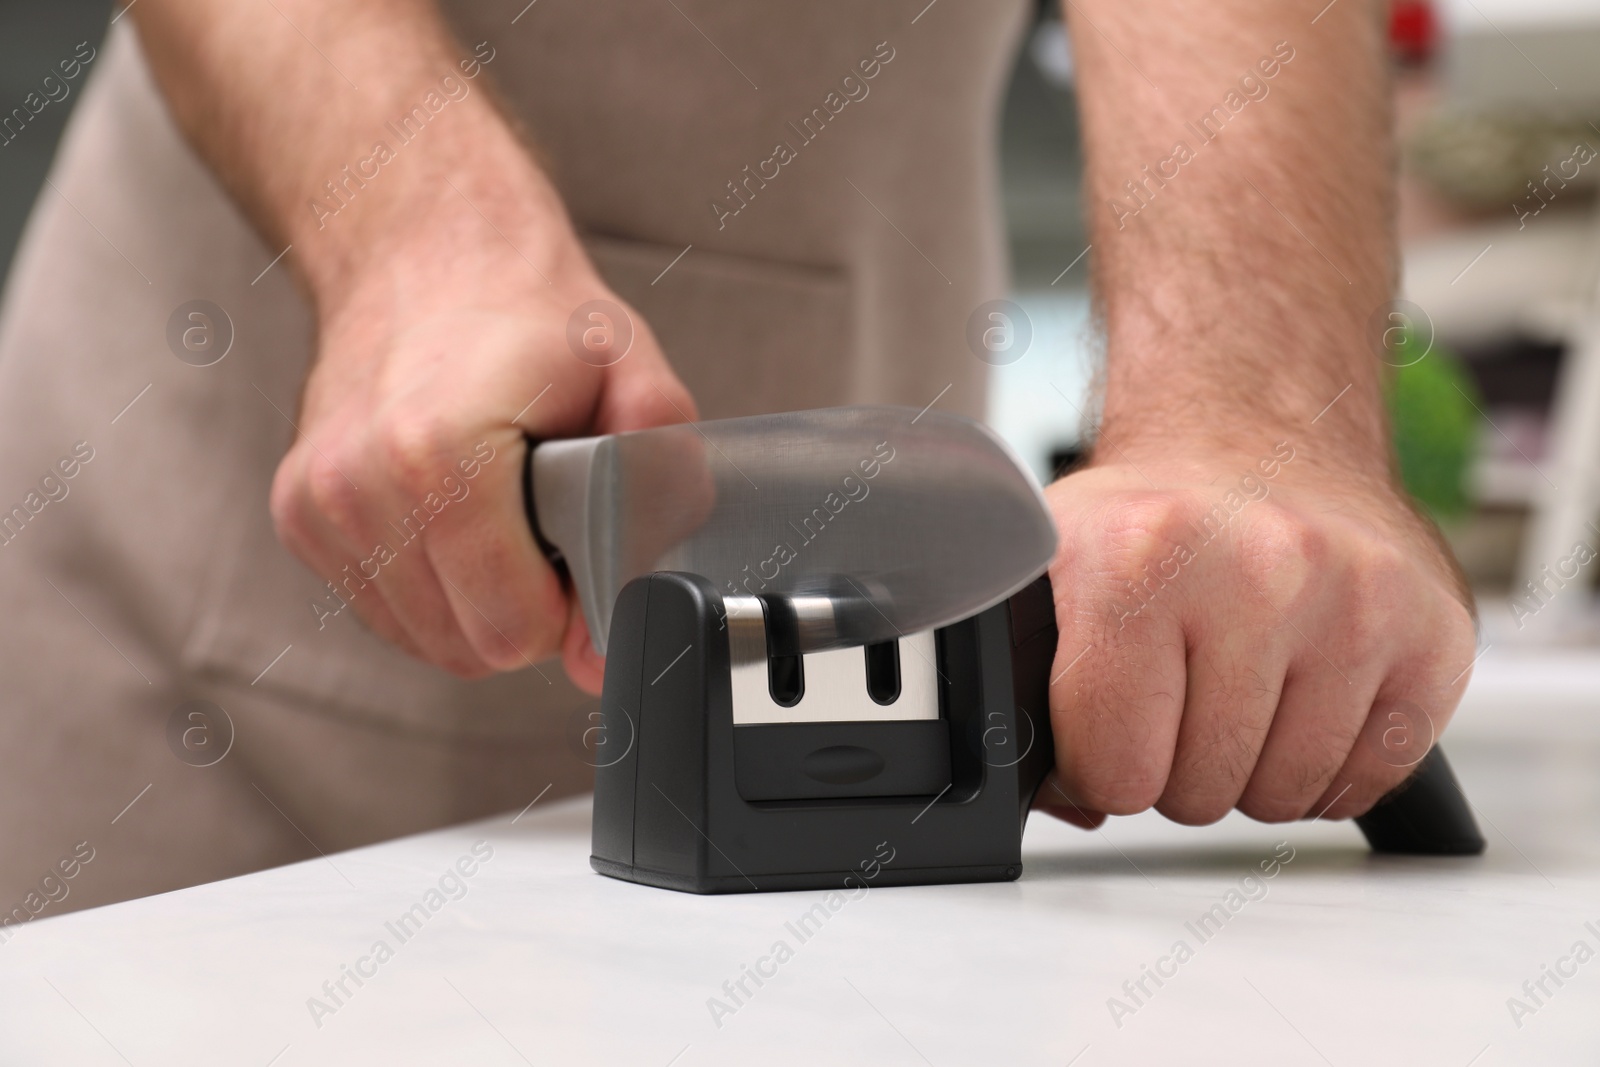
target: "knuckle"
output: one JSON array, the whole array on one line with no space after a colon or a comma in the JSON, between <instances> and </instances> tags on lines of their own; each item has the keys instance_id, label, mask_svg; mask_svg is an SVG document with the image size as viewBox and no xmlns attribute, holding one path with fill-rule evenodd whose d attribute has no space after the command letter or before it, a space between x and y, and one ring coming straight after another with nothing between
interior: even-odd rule
<instances>
[{"instance_id":1,"label":"knuckle","mask_svg":"<svg viewBox=\"0 0 1600 1067\"><path fill-rule=\"evenodd\" d=\"M1237 559L1242 569L1276 603L1282 603L1299 594L1326 559L1327 539L1323 533L1298 517L1274 506L1268 505L1261 508L1245 523L1240 535Z\"/></svg>"},{"instance_id":2,"label":"knuckle","mask_svg":"<svg viewBox=\"0 0 1600 1067\"><path fill-rule=\"evenodd\" d=\"M1397 546L1379 541L1369 541L1359 548L1345 575L1341 621L1342 638L1348 655L1358 662L1392 657L1413 631L1419 614L1431 601L1415 563ZM1434 629L1430 643L1448 659L1453 654L1466 653L1463 662L1469 661L1476 638L1469 614L1451 597L1442 615L1428 612L1436 620L1460 621L1460 627L1447 623Z\"/></svg>"},{"instance_id":3,"label":"knuckle","mask_svg":"<svg viewBox=\"0 0 1600 1067\"><path fill-rule=\"evenodd\" d=\"M1362 541L1355 560L1355 576L1360 587L1370 595L1380 596L1400 583L1411 581L1415 573L1415 568L1400 547L1394 543L1374 538L1367 538Z\"/></svg>"},{"instance_id":4,"label":"knuckle","mask_svg":"<svg viewBox=\"0 0 1600 1067\"><path fill-rule=\"evenodd\" d=\"M1405 591L1415 584L1415 576L1399 548L1382 542L1367 542L1357 549L1348 571L1346 585L1350 608L1354 614L1386 620L1392 615L1397 602L1410 599Z\"/></svg>"},{"instance_id":5,"label":"knuckle","mask_svg":"<svg viewBox=\"0 0 1600 1067\"><path fill-rule=\"evenodd\" d=\"M311 507L341 534L352 537L358 529L359 504L355 487L342 471L346 465L316 454L309 459L305 472L305 495L309 500Z\"/></svg>"},{"instance_id":6,"label":"knuckle","mask_svg":"<svg viewBox=\"0 0 1600 1067\"><path fill-rule=\"evenodd\" d=\"M439 416L423 413L388 416L376 429L376 450L390 477L401 488L413 493L423 493L436 489L442 477L449 472L451 445L454 437Z\"/></svg>"},{"instance_id":7,"label":"knuckle","mask_svg":"<svg viewBox=\"0 0 1600 1067\"><path fill-rule=\"evenodd\" d=\"M1111 506L1101 515L1097 530L1093 531L1095 568L1104 584L1120 594L1127 592L1153 594L1177 578L1182 566L1193 556L1189 545L1193 541L1194 519L1198 513L1194 503L1186 494L1165 494L1123 500Z\"/></svg>"},{"instance_id":8,"label":"knuckle","mask_svg":"<svg viewBox=\"0 0 1600 1067\"><path fill-rule=\"evenodd\" d=\"M277 537L284 545L299 554L308 546L311 540L311 526L306 510L305 499L286 461L275 475L269 494L269 511Z\"/></svg>"},{"instance_id":9,"label":"knuckle","mask_svg":"<svg viewBox=\"0 0 1600 1067\"><path fill-rule=\"evenodd\" d=\"M1137 497L1121 501L1107 510L1101 523L1108 547L1115 551L1141 558L1165 551L1188 534L1195 511L1195 504L1187 494L1168 493L1159 495Z\"/></svg>"}]
</instances>

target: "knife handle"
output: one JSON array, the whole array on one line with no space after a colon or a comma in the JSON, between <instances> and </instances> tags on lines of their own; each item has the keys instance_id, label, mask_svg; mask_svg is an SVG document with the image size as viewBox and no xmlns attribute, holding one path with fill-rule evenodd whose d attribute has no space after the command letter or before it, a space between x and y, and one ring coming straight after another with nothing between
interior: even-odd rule
<instances>
[{"instance_id":1,"label":"knife handle","mask_svg":"<svg viewBox=\"0 0 1600 1067\"><path fill-rule=\"evenodd\" d=\"M524 458L522 482L524 507L529 526L537 545L545 557L565 580L567 571L562 551L543 534L538 518L538 512L534 489L534 454L540 443L529 436L526 440L527 447Z\"/></svg>"},{"instance_id":2,"label":"knife handle","mask_svg":"<svg viewBox=\"0 0 1600 1067\"><path fill-rule=\"evenodd\" d=\"M1375 853L1416 855L1475 855L1483 853L1486 843L1476 823L1471 808L1442 750L1436 746L1427 753L1410 777L1355 821ZM1032 717L1048 746L1053 766L1054 746L1048 711L1048 676L1058 638L1049 579L1047 575L1013 597L1009 606L1019 666L1026 663L1025 649L1042 636L1048 639L1049 651L1035 655L1034 664L1042 664L1044 676L1025 688L1036 695L1043 712ZM1045 765L1035 788L1047 777L1050 767ZM1016 633L1019 624L1030 632Z\"/></svg>"}]
</instances>

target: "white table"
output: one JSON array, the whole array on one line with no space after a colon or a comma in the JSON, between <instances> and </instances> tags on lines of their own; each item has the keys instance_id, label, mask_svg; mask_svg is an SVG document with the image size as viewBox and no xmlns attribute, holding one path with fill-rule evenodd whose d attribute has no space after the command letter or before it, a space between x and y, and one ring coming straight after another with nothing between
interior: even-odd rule
<instances>
[{"instance_id":1,"label":"white table","mask_svg":"<svg viewBox=\"0 0 1600 1067\"><path fill-rule=\"evenodd\" d=\"M787 927L826 895L822 892L696 897L611 881L588 870L588 802L536 805L513 824L510 815L193 889L30 924L0 950L0 1064L637 1064L654 1067L718 1064L1229 1064L1594 1064L1600 1057L1600 958L1588 961L1517 1027L1506 1002L1581 939L1600 951L1600 735L1563 714L1514 721L1517 689L1486 660L1480 671L1500 717L1451 733L1452 759L1484 816L1491 850L1481 861L1372 859L1351 825L1262 826L1236 816L1208 829L1181 829L1152 816L1113 821L1102 833L1084 833L1036 816L1027 833L1024 878L1011 884L871 890L817 922L804 942ZM494 854L403 942L388 927L481 839ZM1189 927L1287 840L1295 857L1204 941ZM766 980L738 1005L722 989L783 939L794 952ZM1183 940L1193 957L1161 965L1171 976L1136 1002L1122 990ZM361 965L370 975L335 1002L322 989L385 940L394 957ZM707 1001L715 996L737 1009L715 1024ZM315 1022L307 1000L315 995L334 1010ZM1110 997L1133 1009L1113 1019Z\"/></svg>"}]
</instances>

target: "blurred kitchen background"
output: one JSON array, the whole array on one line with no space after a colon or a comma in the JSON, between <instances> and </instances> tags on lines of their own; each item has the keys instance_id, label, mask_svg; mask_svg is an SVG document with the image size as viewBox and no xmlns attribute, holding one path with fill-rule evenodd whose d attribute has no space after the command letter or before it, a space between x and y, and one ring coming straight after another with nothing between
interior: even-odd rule
<instances>
[{"instance_id":1,"label":"blurred kitchen background","mask_svg":"<svg viewBox=\"0 0 1600 1067\"><path fill-rule=\"evenodd\" d=\"M1402 143L1405 312L1391 382L1391 401L1406 481L1444 528L1480 595L1483 654L1473 689L1499 708L1518 708L1518 723L1590 710L1587 694L1600 693L1600 621L1592 594L1600 540L1596 469L1600 462L1600 221L1595 194L1600 172L1600 4L1593 0L1394 0L1390 28ZM1085 409L1098 352L1086 287L1093 259L1084 228L1073 74L1066 34L1049 2L1019 54L1003 117L1003 173L1016 299L1032 321L1033 342L1023 359L993 369L992 421L1046 478L1085 447L1079 409ZM106 0L0 0L0 94L18 100L39 84L51 62L84 39L97 43L112 10ZM47 109L0 153L0 269L5 268L77 92Z\"/></svg>"},{"instance_id":2,"label":"blurred kitchen background","mask_svg":"<svg viewBox=\"0 0 1600 1067\"><path fill-rule=\"evenodd\" d=\"M1397 306L1389 394L1407 486L1439 521L1479 594L1482 623L1475 695L1495 690L1494 706L1532 717L1592 709L1579 693L1600 693L1600 618L1593 599L1594 574L1600 570L1600 504L1595 473L1600 464L1600 252L1600 4L1592 0L1394 0L1389 18L1402 158L1403 305ZM1084 228L1072 69L1066 36L1052 6L1044 10L1018 62L1005 110L1003 148L1005 203L1012 247L1015 297L1033 323L1033 344L1022 360L993 368L992 420L1045 476L1085 446L1078 414L1059 393L1081 406L1099 353L1086 288L1092 256Z\"/></svg>"}]
</instances>

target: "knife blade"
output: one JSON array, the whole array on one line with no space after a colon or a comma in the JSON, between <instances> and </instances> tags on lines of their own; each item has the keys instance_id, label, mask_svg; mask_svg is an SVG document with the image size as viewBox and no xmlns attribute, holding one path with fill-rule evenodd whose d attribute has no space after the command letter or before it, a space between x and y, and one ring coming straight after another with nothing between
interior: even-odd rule
<instances>
[{"instance_id":1,"label":"knife blade","mask_svg":"<svg viewBox=\"0 0 1600 1067\"><path fill-rule=\"evenodd\" d=\"M528 516L543 549L568 570L596 650L603 654L616 596L630 579L663 569L704 575L726 595L777 597L795 613L799 653L881 642L959 621L1007 598L1043 573L1056 549L1056 532L1038 482L1009 446L984 425L962 416L895 406L851 406L693 423L598 437L545 441L530 449L524 479Z\"/></svg>"}]
</instances>

